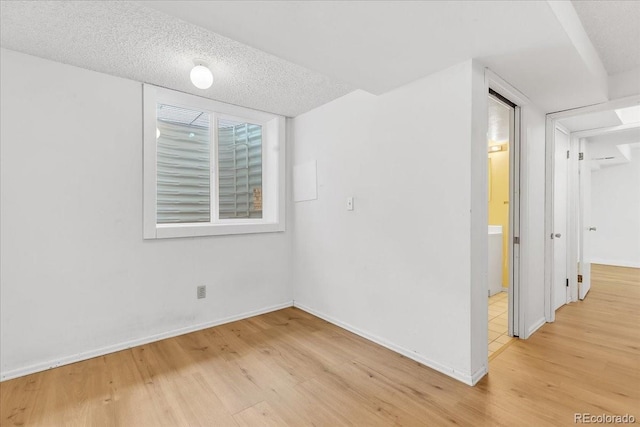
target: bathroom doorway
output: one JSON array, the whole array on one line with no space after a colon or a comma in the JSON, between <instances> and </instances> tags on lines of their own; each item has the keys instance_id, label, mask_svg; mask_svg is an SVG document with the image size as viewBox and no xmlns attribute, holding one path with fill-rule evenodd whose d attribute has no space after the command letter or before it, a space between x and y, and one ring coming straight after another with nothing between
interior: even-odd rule
<instances>
[{"instance_id":1,"label":"bathroom doorway","mask_svg":"<svg viewBox=\"0 0 640 427\"><path fill-rule=\"evenodd\" d=\"M519 188L519 147L516 130L519 129L519 109L517 105L490 88L488 103L488 130L487 134L488 152L488 281L488 350L490 359L498 355L512 340L518 330L517 323L517 304L518 299L516 281L518 276L519 246L519 207L518 192L514 190Z\"/></svg>"}]
</instances>

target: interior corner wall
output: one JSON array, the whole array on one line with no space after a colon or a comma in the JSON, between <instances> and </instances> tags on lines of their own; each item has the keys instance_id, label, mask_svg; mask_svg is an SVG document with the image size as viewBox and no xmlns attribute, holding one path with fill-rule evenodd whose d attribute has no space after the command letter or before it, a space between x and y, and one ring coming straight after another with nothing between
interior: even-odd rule
<instances>
[{"instance_id":1,"label":"interior corner wall","mask_svg":"<svg viewBox=\"0 0 640 427\"><path fill-rule=\"evenodd\" d=\"M609 265L640 268L640 185L640 148L631 150L631 161L624 164L606 167L593 171L591 175L591 215L592 225L596 227L597 231L591 233L591 262Z\"/></svg>"},{"instance_id":2,"label":"interior corner wall","mask_svg":"<svg viewBox=\"0 0 640 427\"><path fill-rule=\"evenodd\" d=\"M486 171L486 109L480 143L484 168L472 171L472 121L472 86L476 80L473 61L467 61L380 96L357 91L295 118L292 123L294 149L293 166L317 160L318 200L294 203L293 212L293 258L294 304L467 383L473 383L471 355L471 316L484 314L480 322L486 334L486 272L474 282L484 297L484 307L472 312L472 227L471 208L482 195L472 195L472 180ZM486 201L481 203L485 218L479 233L485 238L484 253L486 259ZM346 210L347 197L354 197L354 211ZM486 335L483 353L486 362Z\"/></svg>"},{"instance_id":3,"label":"interior corner wall","mask_svg":"<svg viewBox=\"0 0 640 427\"><path fill-rule=\"evenodd\" d=\"M5 379L219 323L291 305L292 295L289 267L290 232L246 235L153 240L142 240L142 84L2 49L1 53L0 226L1 239L0 256L0 376ZM207 285L207 299L196 300L196 285Z\"/></svg>"}]
</instances>

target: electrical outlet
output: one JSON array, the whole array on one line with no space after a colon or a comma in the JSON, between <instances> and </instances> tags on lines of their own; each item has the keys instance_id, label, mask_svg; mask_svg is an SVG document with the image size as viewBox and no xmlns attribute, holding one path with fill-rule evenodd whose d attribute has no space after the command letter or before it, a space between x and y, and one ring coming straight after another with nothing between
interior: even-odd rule
<instances>
[{"instance_id":1,"label":"electrical outlet","mask_svg":"<svg viewBox=\"0 0 640 427\"><path fill-rule=\"evenodd\" d=\"M206 298L206 286L198 286L197 289L197 298L200 299Z\"/></svg>"}]
</instances>

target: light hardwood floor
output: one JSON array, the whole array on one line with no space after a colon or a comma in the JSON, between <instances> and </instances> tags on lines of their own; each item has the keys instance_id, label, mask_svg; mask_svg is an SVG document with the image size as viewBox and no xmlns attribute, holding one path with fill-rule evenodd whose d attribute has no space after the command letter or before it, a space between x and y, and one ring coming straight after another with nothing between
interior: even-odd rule
<instances>
[{"instance_id":1,"label":"light hardwood floor","mask_svg":"<svg viewBox=\"0 0 640 427\"><path fill-rule=\"evenodd\" d=\"M640 419L640 353L640 270L594 266L592 289L586 300L559 309L556 323L544 325L529 341L516 340L490 362L490 374L475 387L469 387L302 311L291 308L0 383L1 426L196 426L411 425L528 426L573 425L575 412L631 414Z\"/></svg>"}]
</instances>

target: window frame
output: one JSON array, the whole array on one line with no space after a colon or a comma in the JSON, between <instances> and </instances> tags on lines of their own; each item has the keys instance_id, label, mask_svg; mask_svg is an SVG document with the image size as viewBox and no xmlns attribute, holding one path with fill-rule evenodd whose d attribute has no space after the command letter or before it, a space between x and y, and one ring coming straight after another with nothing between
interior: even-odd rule
<instances>
[{"instance_id":1,"label":"window frame","mask_svg":"<svg viewBox=\"0 0 640 427\"><path fill-rule=\"evenodd\" d=\"M144 84L143 89L143 239L153 239L277 232L285 231L285 117L224 103L181 92ZM206 112L210 119L210 222L157 224L157 107L159 103ZM220 118L246 122L262 126L262 218L219 219L218 121Z\"/></svg>"}]
</instances>

